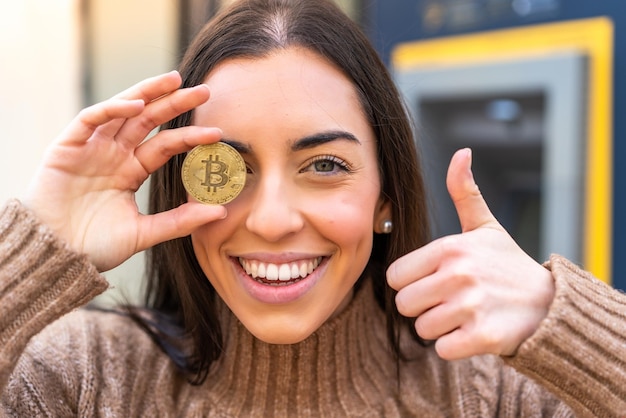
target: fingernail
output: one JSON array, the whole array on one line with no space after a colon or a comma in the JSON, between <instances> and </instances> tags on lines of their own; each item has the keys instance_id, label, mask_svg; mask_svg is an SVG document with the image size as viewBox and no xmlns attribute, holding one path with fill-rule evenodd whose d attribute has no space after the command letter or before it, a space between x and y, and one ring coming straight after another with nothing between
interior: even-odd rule
<instances>
[{"instance_id":1,"label":"fingernail","mask_svg":"<svg viewBox=\"0 0 626 418\"><path fill-rule=\"evenodd\" d=\"M200 84L198 85L197 85L193 88L203 88L207 90L208 91L210 91L209 87L205 84Z\"/></svg>"},{"instance_id":2,"label":"fingernail","mask_svg":"<svg viewBox=\"0 0 626 418\"><path fill-rule=\"evenodd\" d=\"M223 132L220 128L216 127L198 127L204 130L204 131L206 135L217 136L220 138L224 137L223 136Z\"/></svg>"}]
</instances>

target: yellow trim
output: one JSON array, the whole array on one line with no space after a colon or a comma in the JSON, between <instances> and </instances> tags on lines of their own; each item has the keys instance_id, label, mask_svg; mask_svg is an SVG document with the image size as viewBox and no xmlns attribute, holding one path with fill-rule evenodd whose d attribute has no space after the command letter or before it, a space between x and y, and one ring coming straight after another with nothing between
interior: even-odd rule
<instances>
[{"instance_id":1,"label":"yellow trim","mask_svg":"<svg viewBox=\"0 0 626 418\"><path fill-rule=\"evenodd\" d=\"M398 45L392 53L392 65L396 71L408 71L415 69L446 67L484 62L492 62L553 54L565 50L577 50L589 58L586 169L585 187L586 193L585 202L583 258L584 267L605 282L610 283L612 247L612 155L613 25L610 19L603 17L538 25L406 43Z\"/></svg>"}]
</instances>

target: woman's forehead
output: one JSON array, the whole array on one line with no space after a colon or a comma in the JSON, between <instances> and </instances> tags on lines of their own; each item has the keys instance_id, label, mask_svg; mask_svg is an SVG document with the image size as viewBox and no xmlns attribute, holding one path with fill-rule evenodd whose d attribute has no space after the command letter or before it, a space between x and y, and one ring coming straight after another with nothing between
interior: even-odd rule
<instances>
[{"instance_id":1,"label":"woman's forehead","mask_svg":"<svg viewBox=\"0 0 626 418\"><path fill-rule=\"evenodd\" d=\"M254 118L276 117L274 113L280 112L286 124L290 117L301 117L306 123L306 116L320 120L325 117L339 122L355 118L365 118L356 90L350 79L340 70L320 55L303 48L288 48L262 58L237 58L225 60L208 74L205 81L211 91L211 97L208 102L197 109L194 116L194 123L204 120L215 123L235 114L249 122L254 122Z\"/></svg>"},{"instance_id":2,"label":"woman's forehead","mask_svg":"<svg viewBox=\"0 0 626 418\"><path fill-rule=\"evenodd\" d=\"M234 91L244 88L253 89L256 85L274 83L278 86L288 87L294 85L306 91L320 91L335 90L337 94L345 92L355 95L355 90L351 80L334 64L314 51L300 47L291 47L286 49L279 49L266 56L256 58L240 57L227 59L221 62L205 77L204 82L215 89Z\"/></svg>"}]
</instances>

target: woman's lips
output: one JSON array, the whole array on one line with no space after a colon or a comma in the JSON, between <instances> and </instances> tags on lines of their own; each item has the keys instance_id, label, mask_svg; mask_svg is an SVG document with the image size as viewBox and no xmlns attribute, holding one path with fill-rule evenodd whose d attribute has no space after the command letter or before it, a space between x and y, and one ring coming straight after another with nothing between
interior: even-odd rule
<instances>
[{"instance_id":1,"label":"woman's lips","mask_svg":"<svg viewBox=\"0 0 626 418\"><path fill-rule=\"evenodd\" d=\"M321 261L322 257L307 259L286 263L273 263L239 257L238 260L240 264L249 276L261 283L273 285L287 285L305 278L317 268Z\"/></svg>"},{"instance_id":2,"label":"woman's lips","mask_svg":"<svg viewBox=\"0 0 626 418\"><path fill-rule=\"evenodd\" d=\"M233 261L239 273L240 283L249 295L262 303L279 304L292 302L307 294L324 274L330 257L316 257L280 263L274 263L251 258L237 257Z\"/></svg>"}]
</instances>

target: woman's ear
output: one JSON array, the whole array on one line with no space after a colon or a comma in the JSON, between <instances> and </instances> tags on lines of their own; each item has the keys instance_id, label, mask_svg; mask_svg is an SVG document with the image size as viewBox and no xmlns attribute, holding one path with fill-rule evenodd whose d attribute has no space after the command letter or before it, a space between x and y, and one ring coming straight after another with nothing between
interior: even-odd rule
<instances>
[{"instance_id":1,"label":"woman's ear","mask_svg":"<svg viewBox=\"0 0 626 418\"><path fill-rule=\"evenodd\" d=\"M390 233L393 226L393 222L391 214L391 203L386 198L381 198L377 204L374 216L374 220L373 229L375 233L382 234L386 234Z\"/></svg>"}]
</instances>

